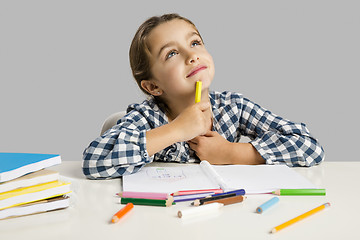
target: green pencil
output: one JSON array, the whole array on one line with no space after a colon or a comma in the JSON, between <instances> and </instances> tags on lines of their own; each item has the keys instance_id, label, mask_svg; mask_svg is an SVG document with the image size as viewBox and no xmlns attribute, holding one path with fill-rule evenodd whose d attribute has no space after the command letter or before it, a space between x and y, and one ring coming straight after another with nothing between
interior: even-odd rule
<instances>
[{"instance_id":1,"label":"green pencil","mask_svg":"<svg viewBox=\"0 0 360 240\"><path fill-rule=\"evenodd\" d=\"M173 198L170 198L166 200L152 199L131 198L130 198L121 198L121 204L133 203L135 205L139 205L158 206L162 206L167 207L173 205L175 205L175 202L173 202Z\"/></svg>"},{"instance_id":2,"label":"green pencil","mask_svg":"<svg viewBox=\"0 0 360 240\"><path fill-rule=\"evenodd\" d=\"M324 189L281 189L279 190L274 191L271 193L278 195L326 195L326 190Z\"/></svg>"}]
</instances>

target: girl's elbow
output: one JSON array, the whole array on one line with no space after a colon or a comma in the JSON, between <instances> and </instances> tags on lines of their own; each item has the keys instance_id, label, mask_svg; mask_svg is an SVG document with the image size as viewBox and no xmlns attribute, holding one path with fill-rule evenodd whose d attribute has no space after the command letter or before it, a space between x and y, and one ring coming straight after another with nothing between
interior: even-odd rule
<instances>
[{"instance_id":1,"label":"girl's elbow","mask_svg":"<svg viewBox=\"0 0 360 240\"><path fill-rule=\"evenodd\" d=\"M314 160L314 165L317 165L324 161L325 157L325 153L323 148L320 146L320 149L318 153L317 154L316 158Z\"/></svg>"},{"instance_id":2,"label":"girl's elbow","mask_svg":"<svg viewBox=\"0 0 360 240\"><path fill-rule=\"evenodd\" d=\"M307 157L308 161L305 162L309 163L306 165L309 167L317 165L324 161L325 157L325 153L323 148L317 141L315 142L314 142L312 146L307 150L305 154Z\"/></svg>"}]
</instances>

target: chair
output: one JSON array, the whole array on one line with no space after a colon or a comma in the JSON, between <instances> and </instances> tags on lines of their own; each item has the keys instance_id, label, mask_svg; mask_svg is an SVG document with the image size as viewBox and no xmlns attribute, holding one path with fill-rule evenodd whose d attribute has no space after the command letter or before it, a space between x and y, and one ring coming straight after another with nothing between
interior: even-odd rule
<instances>
[{"instance_id":1,"label":"chair","mask_svg":"<svg viewBox=\"0 0 360 240\"><path fill-rule=\"evenodd\" d=\"M104 122L102 126L101 135L109 129L115 125L116 125L117 121L121 118L126 114L126 111L120 111L122 112L117 112L110 115Z\"/></svg>"}]
</instances>

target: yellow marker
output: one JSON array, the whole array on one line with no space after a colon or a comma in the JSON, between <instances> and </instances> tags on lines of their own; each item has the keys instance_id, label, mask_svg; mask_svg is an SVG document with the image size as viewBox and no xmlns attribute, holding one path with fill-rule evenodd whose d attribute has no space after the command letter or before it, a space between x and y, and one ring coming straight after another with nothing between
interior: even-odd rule
<instances>
[{"instance_id":1,"label":"yellow marker","mask_svg":"<svg viewBox=\"0 0 360 240\"><path fill-rule=\"evenodd\" d=\"M201 97L202 83L201 81L197 81L196 84L196 88L195 99L195 103L197 103L201 101Z\"/></svg>"}]
</instances>

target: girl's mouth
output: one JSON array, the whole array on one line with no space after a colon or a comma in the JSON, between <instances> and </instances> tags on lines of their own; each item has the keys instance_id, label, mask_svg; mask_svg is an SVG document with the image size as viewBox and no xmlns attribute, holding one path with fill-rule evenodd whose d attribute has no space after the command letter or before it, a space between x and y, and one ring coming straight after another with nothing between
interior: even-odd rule
<instances>
[{"instance_id":1,"label":"girl's mouth","mask_svg":"<svg viewBox=\"0 0 360 240\"><path fill-rule=\"evenodd\" d=\"M195 75L199 72L207 68L205 65L199 65L197 66L193 69L192 69L188 75L185 77L187 78L191 77Z\"/></svg>"}]
</instances>

